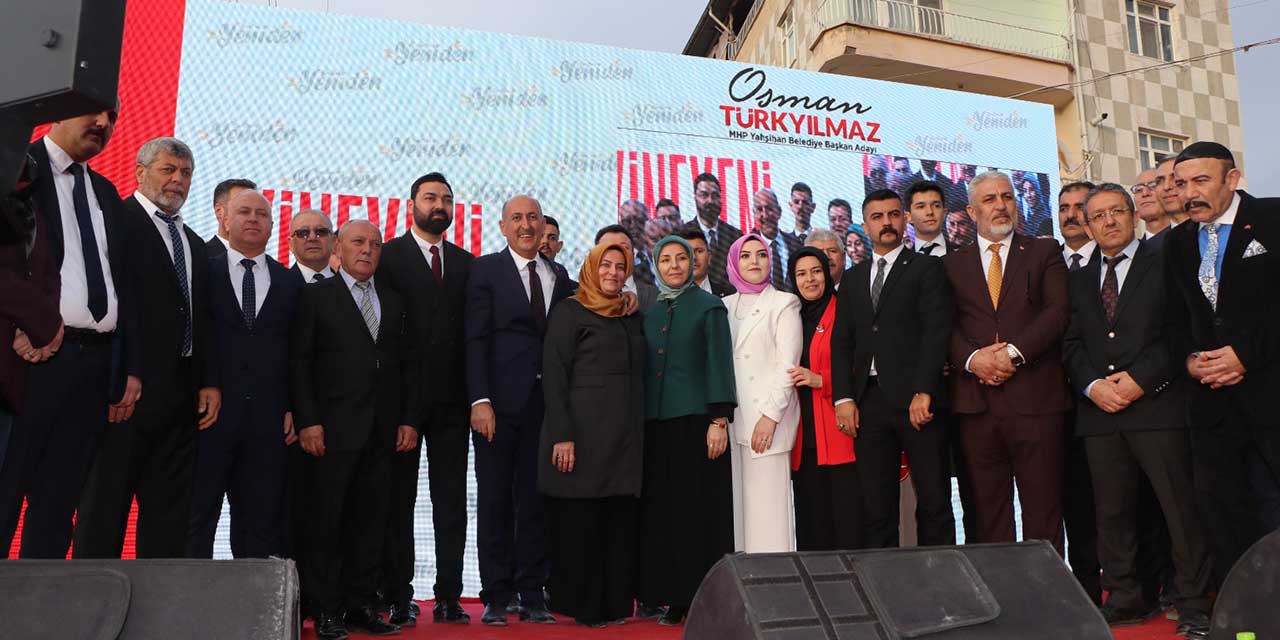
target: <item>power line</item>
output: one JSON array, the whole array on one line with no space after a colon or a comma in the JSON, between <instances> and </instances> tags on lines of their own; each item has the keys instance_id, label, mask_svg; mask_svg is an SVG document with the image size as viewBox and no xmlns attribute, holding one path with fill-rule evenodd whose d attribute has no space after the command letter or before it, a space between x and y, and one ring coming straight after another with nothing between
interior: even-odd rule
<instances>
[{"instance_id":1,"label":"power line","mask_svg":"<svg viewBox=\"0 0 1280 640\"><path fill-rule=\"evenodd\" d=\"M1065 83L1040 87L1008 96L1010 98L1018 98L1051 89L1076 87L1093 83L1113 77L1177 66L1186 63L1195 62L1240 51L1246 51L1251 48L1280 43L1280 36L1266 40L1259 41L1229 49L1216 51L1196 56L1130 69L1112 72L1086 80Z\"/></svg>"}]
</instances>

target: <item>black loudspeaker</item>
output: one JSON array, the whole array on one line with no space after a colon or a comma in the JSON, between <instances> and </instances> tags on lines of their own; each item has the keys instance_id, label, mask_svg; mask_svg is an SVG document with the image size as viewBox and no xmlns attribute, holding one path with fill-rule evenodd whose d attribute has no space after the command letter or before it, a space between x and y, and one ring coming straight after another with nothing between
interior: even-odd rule
<instances>
[{"instance_id":1,"label":"black loudspeaker","mask_svg":"<svg viewBox=\"0 0 1280 640\"><path fill-rule=\"evenodd\" d=\"M1280 614L1276 611L1280 603L1280 530L1264 537L1252 546L1234 565L1227 576L1215 602L1211 627L1210 640L1230 640L1236 638L1236 632L1247 631L1255 632L1257 638L1280 638Z\"/></svg>"},{"instance_id":2,"label":"black loudspeaker","mask_svg":"<svg viewBox=\"0 0 1280 640\"><path fill-rule=\"evenodd\" d=\"M293 640L300 636L298 576L293 561L276 559L252 560L174 560L15 560L0 563L0 637L28 640L144 640L252 638L256 640Z\"/></svg>"},{"instance_id":3,"label":"black loudspeaker","mask_svg":"<svg viewBox=\"0 0 1280 640\"><path fill-rule=\"evenodd\" d=\"M1035 638L1039 640L1110 640L1112 636L1104 619L1051 546L1043 542L857 551L730 555L718 562L705 577L691 605L684 636L690 639L716 638L787 640L837 639L844 640L918 638L934 640L990 640Z\"/></svg>"}]
</instances>

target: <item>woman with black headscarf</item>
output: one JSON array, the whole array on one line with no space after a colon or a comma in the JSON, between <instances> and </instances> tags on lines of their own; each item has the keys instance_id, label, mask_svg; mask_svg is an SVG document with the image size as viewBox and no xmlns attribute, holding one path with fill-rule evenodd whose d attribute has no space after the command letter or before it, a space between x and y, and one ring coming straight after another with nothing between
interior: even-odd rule
<instances>
[{"instance_id":1,"label":"woman with black headscarf","mask_svg":"<svg viewBox=\"0 0 1280 640\"><path fill-rule=\"evenodd\" d=\"M801 552L859 548L863 545L861 509L862 497L856 466L853 438L840 432L836 425L831 384L831 337L836 315L835 285L825 253L815 248L805 247L790 256L789 273L795 294L800 298L803 346L800 364L788 370L800 397L801 422L791 454L797 549Z\"/></svg>"}]
</instances>

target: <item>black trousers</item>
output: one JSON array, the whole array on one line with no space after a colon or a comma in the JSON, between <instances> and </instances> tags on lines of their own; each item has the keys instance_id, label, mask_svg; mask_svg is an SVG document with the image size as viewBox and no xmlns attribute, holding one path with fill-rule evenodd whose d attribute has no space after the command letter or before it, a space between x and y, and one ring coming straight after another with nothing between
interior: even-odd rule
<instances>
[{"instance_id":1,"label":"black trousers","mask_svg":"<svg viewBox=\"0 0 1280 640\"><path fill-rule=\"evenodd\" d=\"M1145 474L1140 482L1138 508L1140 514L1136 565L1139 579L1142 584L1144 601L1152 603L1159 602L1164 603L1167 597L1169 603L1176 601L1178 592L1175 581L1175 571L1172 563L1170 534L1160 503Z\"/></svg>"},{"instance_id":2,"label":"black trousers","mask_svg":"<svg viewBox=\"0 0 1280 640\"><path fill-rule=\"evenodd\" d=\"M977 514L973 484L965 458L961 435L961 431L958 427L958 420L950 414L949 408L939 409L935 408L933 422L938 422L946 428L951 466L951 473L955 477L962 510L962 528L966 543L976 542L982 535Z\"/></svg>"},{"instance_id":3,"label":"black trousers","mask_svg":"<svg viewBox=\"0 0 1280 640\"><path fill-rule=\"evenodd\" d=\"M910 423L907 411L890 407L878 385L871 381L864 395L859 410L859 427L856 439L857 466L863 493L865 544L870 548L897 547L899 539L899 519L901 454L906 451L917 496L917 532L920 546L955 544L955 525L950 496L950 472L947 435L944 424L930 422L917 431Z\"/></svg>"},{"instance_id":4,"label":"black trousers","mask_svg":"<svg viewBox=\"0 0 1280 640\"><path fill-rule=\"evenodd\" d=\"M395 451L391 443L370 444L359 450L349 451L327 450L323 456L308 456L305 462L306 502L303 567L301 573L303 596L314 611L338 614L345 610L376 604L379 568L387 510L390 455Z\"/></svg>"},{"instance_id":5,"label":"black trousers","mask_svg":"<svg viewBox=\"0 0 1280 640\"><path fill-rule=\"evenodd\" d=\"M136 497L138 505L136 552L138 558L180 558L186 556L196 450L197 420L197 391L188 357L170 380L145 386L132 419L105 429L82 494L74 537L73 558L119 558L122 552L131 504Z\"/></svg>"},{"instance_id":6,"label":"black trousers","mask_svg":"<svg viewBox=\"0 0 1280 640\"><path fill-rule=\"evenodd\" d=\"M1236 561L1255 542L1280 525L1280 456L1280 418L1269 424L1252 423L1242 412L1232 407L1217 425L1192 428L1191 437L1196 493L1202 518L1209 533L1216 582L1220 585Z\"/></svg>"},{"instance_id":7,"label":"black trousers","mask_svg":"<svg viewBox=\"0 0 1280 640\"><path fill-rule=\"evenodd\" d=\"M1103 585L1109 593L1108 603L1120 608L1144 608L1156 604L1144 587L1138 559L1144 513L1140 507L1144 478L1150 481L1168 525L1180 608L1207 612L1211 572L1209 554L1202 524L1195 509L1190 442L1185 430L1155 430L1151 431L1123 432L1085 438L1091 472L1096 488L1098 544L1103 570Z\"/></svg>"},{"instance_id":8,"label":"black trousers","mask_svg":"<svg viewBox=\"0 0 1280 640\"><path fill-rule=\"evenodd\" d=\"M1098 544L1098 530L1095 512L1094 486L1084 440L1074 436L1075 413L1069 412L1066 419L1063 467L1062 511L1066 540L1067 561L1074 575L1096 606L1102 604L1102 592Z\"/></svg>"},{"instance_id":9,"label":"black trousers","mask_svg":"<svg viewBox=\"0 0 1280 640\"><path fill-rule=\"evenodd\" d=\"M431 513L434 533L436 577L434 596L436 600L458 600L462 592L462 575L467 523L466 501L469 442L469 413L465 405L432 405L427 410L420 441L423 449L391 453L389 491L390 503L383 552L381 590L383 598L391 602L405 603L414 596L412 584L415 563L414 542L414 516L418 492L420 464L423 455L427 457Z\"/></svg>"},{"instance_id":10,"label":"black trousers","mask_svg":"<svg viewBox=\"0 0 1280 640\"><path fill-rule=\"evenodd\" d=\"M497 414L495 435L492 443L476 433L473 438L478 496L478 555L482 587L480 597L484 603L506 604L516 594L526 606L544 605L543 589L548 575L548 563L545 548L544 501L537 488L537 455L543 410L541 384L535 386L526 410L511 415Z\"/></svg>"},{"instance_id":11,"label":"black trousers","mask_svg":"<svg viewBox=\"0 0 1280 640\"><path fill-rule=\"evenodd\" d=\"M609 496L594 498L568 498L546 497L547 540L551 571L548 581L551 609L585 622L594 623L629 618L634 610L634 589L638 553L639 501L635 496Z\"/></svg>"},{"instance_id":12,"label":"black trousers","mask_svg":"<svg viewBox=\"0 0 1280 640\"><path fill-rule=\"evenodd\" d=\"M800 468L792 472L797 551L828 551L864 548L864 527L862 515L862 491L857 462L818 466L816 450L806 448L802 453Z\"/></svg>"},{"instance_id":13,"label":"black trousers","mask_svg":"<svg viewBox=\"0 0 1280 640\"><path fill-rule=\"evenodd\" d=\"M6 460L0 472L0 553L8 554L25 496L27 503L20 554L24 558L60 559L65 557L72 539L72 519L79 503L86 476L107 421L108 396L110 381L111 345L107 337L88 343L68 341L50 361L28 367L24 413L14 420Z\"/></svg>"},{"instance_id":14,"label":"black trousers","mask_svg":"<svg viewBox=\"0 0 1280 640\"><path fill-rule=\"evenodd\" d=\"M284 498L286 475L286 451L283 432L284 414L261 415L250 407L244 407L236 416L223 411L217 422L199 433L191 516L189 526L188 555L193 558L212 558L214 540L225 496L230 505L230 546L235 558L263 558L284 553Z\"/></svg>"}]
</instances>

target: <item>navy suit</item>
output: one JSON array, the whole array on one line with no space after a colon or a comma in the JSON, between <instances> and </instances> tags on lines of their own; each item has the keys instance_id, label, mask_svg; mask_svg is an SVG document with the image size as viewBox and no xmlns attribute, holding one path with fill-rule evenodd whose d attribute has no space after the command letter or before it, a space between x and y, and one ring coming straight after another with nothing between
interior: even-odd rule
<instances>
[{"instance_id":1,"label":"navy suit","mask_svg":"<svg viewBox=\"0 0 1280 640\"><path fill-rule=\"evenodd\" d=\"M473 260L467 286L465 321L467 382L470 402L488 398L496 417L496 430L492 443L478 434L473 436L478 494L478 550L482 584L481 599L486 603L504 607L517 592L525 606L544 605L542 591L549 570L545 554L542 500L537 489L537 453L544 406L541 385L543 336L533 316L529 296L509 249ZM548 309L571 294L568 274L561 265L536 257L550 266L556 276Z\"/></svg>"},{"instance_id":2,"label":"navy suit","mask_svg":"<svg viewBox=\"0 0 1280 640\"><path fill-rule=\"evenodd\" d=\"M284 417L289 408L289 345L291 324L303 279L267 255L266 264L271 284L250 330L233 287L226 253L209 259L209 313L219 348L223 403L217 422L198 434L197 459L188 546L191 558L211 558L214 538L225 493L231 505L231 547L234 557L266 557L283 553L282 521L286 454L283 430Z\"/></svg>"}]
</instances>

